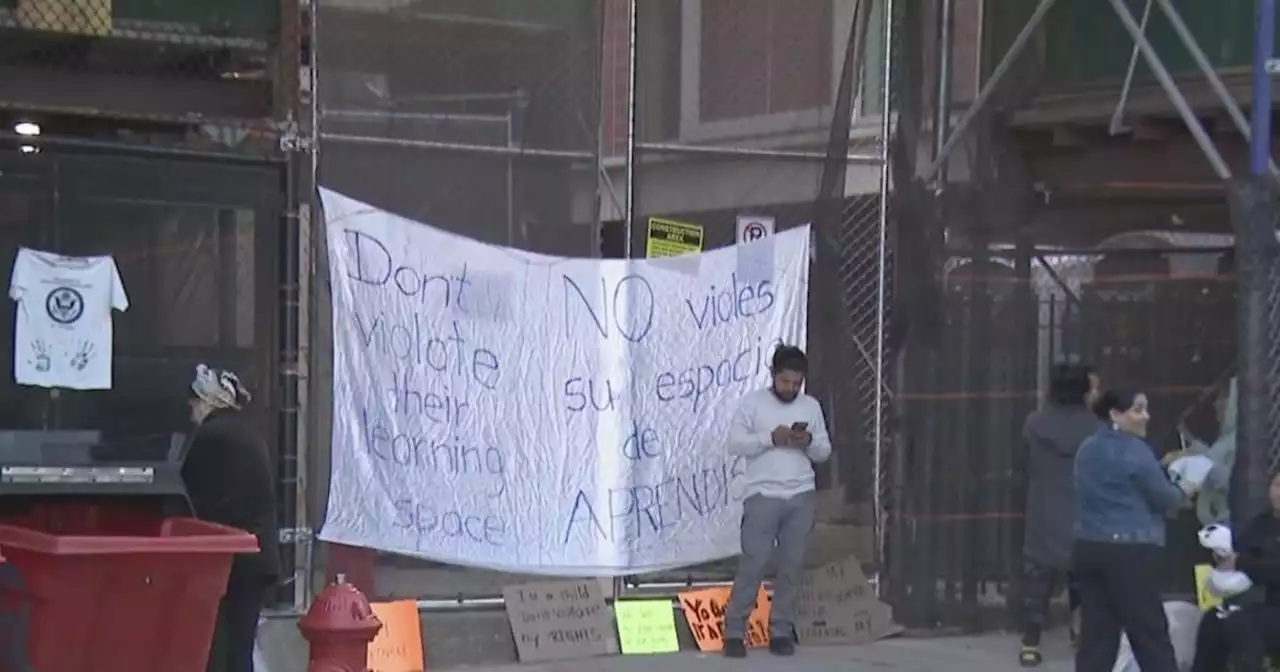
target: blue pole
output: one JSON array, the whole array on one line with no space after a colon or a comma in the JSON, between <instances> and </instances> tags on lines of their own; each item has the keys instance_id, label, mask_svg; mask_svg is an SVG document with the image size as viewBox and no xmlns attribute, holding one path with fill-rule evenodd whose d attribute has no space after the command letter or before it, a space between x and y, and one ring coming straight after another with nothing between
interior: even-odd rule
<instances>
[{"instance_id":1,"label":"blue pole","mask_svg":"<svg viewBox=\"0 0 1280 672\"><path fill-rule=\"evenodd\" d=\"M1254 53L1252 84L1252 121L1250 155L1250 171L1253 176L1262 176L1268 174L1271 142L1271 112L1272 108L1270 78L1267 69L1267 62L1273 57L1275 49L1276 0L1258 0Z\"/></svg>"}]
</instances>

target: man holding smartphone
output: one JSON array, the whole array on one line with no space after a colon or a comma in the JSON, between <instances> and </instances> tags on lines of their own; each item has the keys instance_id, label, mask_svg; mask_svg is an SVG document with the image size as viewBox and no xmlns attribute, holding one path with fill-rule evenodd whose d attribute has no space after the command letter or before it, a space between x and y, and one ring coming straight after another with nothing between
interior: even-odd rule
<instances>
[{"instance_id":1,"label":"man holding smartphone","mask_svg":"<svg viewBox=\"0 0 1280 672\"><path fill-rule=\"evenodd\" d=\"M809 369L806 355L799 347L779 345L771 360L771 387L749 393L741 399L733 417L728 440L728 453L745 458L743 517L741 529L742 552L725 615L724 652L727 657L740 658L746 655L746 626L771 555L777 550L777 568L770 614L770 651L780 656L794 654L794 617L798 588L802 575L808 535L815 522L815 482L813 464L828 460L832 449L823 413L819 401L801 392Z\"/></svg>"}]
</instances>

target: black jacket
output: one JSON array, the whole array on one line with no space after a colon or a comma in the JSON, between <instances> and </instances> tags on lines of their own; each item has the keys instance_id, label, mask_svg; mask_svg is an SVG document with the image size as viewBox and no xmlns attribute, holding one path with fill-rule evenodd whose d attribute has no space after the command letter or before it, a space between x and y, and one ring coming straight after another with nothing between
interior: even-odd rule
<instances>
[{"instance_id":1,"label":"black jacket","mask_svg":"<svg viewBox=\"0 0 1280 672\"><path fill-rule=\"evenodd\" d=\"M1236 569L1245 573L1255 585L1264 587L1266 591L1265 603L1272 606L1280 606L1280 518L1269 512L1258 516L1246 525L1234 544L1237 552Z\"/></svg>"},{"instance_id":2,"label":"black jacket","mask_svg":"<svg viewBox=\"0 0 1280 672\"><path fill-rule=\"evenodd\" d=\"M257 536L260 550L257 555L237 555L232 567L232 579L278 579L281 572L276 513L273 470L267 446L234 410L211 413L196 430L187 451L182 474L195 515L199 519L244 530Z\"/></svg>"}]
</instances>

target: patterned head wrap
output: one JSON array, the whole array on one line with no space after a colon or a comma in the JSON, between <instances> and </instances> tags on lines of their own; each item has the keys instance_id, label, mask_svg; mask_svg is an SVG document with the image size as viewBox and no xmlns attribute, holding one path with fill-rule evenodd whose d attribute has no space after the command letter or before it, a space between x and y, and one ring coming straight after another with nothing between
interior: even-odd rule
<instances>
[{"instance_id":1,"label":"patterned head wrap","mask_svg":"<svg viewBox=\"0 0 1280 672\"><path fill-rule=\"evenodd\" d=\"M251 400L251 395L233 372L211 368L202 363L196 366L196 376L191 385L191 390L195 397L207 403L215 409L240 409Z\"/></svg>"}]
</instances>

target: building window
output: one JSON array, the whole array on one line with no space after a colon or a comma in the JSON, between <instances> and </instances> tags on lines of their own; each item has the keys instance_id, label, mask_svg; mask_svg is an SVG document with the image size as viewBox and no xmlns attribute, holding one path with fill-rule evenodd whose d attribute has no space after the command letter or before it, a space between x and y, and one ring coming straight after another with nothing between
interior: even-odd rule
<instances>
[{"instance_id":1,"label":"building window","mask_svg":"<svg viewBox=\"0 0 1280 672\"><path fill-rule=\"evenodd\" d=\"M883 107L884 99L884 68L886 24L885 19L885 0L873 0L867 18L867 29L859 65L861 69L859 91L855 92L857 96L857 111L860 116L879 115Z\"/></svg>"},{"instance_id":2,"label":"building window","mask_svg":"<svg viewBox=\"0 0 1280 672\"><path fill-rule=\"evenodd\" d=\"M829 105L832 97L833 38L833 0L701 0L701 19L699 23L699 118L703 123L817 109Z\"/></svg>"}]
</instances>

